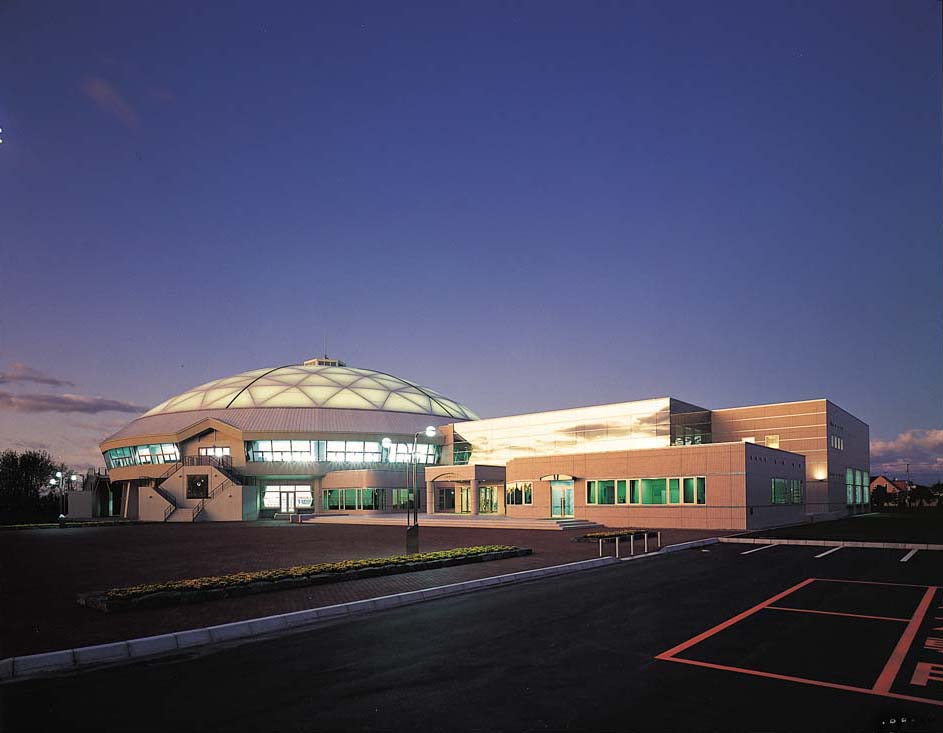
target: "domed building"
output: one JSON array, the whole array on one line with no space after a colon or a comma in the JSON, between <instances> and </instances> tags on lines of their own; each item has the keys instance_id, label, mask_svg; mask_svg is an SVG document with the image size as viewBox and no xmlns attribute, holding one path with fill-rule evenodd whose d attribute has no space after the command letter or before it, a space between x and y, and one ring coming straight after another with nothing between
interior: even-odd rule
<instances>
[{"instance_id":1,"label":"domed building","mask_svg":"<svg viewBox=\"0 0 943 733\"><path fill-rule=\"evenodd\" d=\"M425 515L469 515L465 517L427 516L424 522L480 524L483 519L507 526L526 521L529 528L559 528L575 520L616 527L754 529L867 512L869 504L869 428L863 421L824 398L711 410L670 397L655 398L481 419L467 407L424 386L379 371L349 367L336 359L320 358L295 365L253 370L209 382L166 400L101 443L111 487L110 514L147 521L233 521L312 514L314 521L388 523L387 513L408 511L414 500Z\"/></svg>"},{"instance_id":2,"label":"domed building","mask_svg":"<svg viewBox=\"0 0 943 733\"><path fill-rule=\"evenodd\" d=\"M375 512L406 511L412 484L425 486L421 467L438 462L445 426L478 418L469 408L429 388L380 371L349 367L337 359L315 358L301 364L253 370L209 382L164 401L100 443L113 490L119 492L122 517L161 521L241 520L299 512Z\"/></svg>"}]
</instances>

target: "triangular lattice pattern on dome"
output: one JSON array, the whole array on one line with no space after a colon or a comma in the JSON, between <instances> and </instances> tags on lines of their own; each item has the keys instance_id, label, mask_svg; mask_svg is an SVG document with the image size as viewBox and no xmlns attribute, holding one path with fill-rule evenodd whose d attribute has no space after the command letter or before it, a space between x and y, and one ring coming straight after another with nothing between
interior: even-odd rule
<instances>
[{"instance_id":1,"label":"triangular lattice pattern on dome","mask_svg":"<svg viewBox=\"0 0 943 733\"><path fill-rule=\"evenodd\" d=\"M274 407L366 409L434 415L464 420L478 419L474 412L455 401L420 385L372 370L342 366L285 366L287 367L254 370L206 383L167 400L149 411L146 415L208 409Z\"/></svg>"}]
</instances>

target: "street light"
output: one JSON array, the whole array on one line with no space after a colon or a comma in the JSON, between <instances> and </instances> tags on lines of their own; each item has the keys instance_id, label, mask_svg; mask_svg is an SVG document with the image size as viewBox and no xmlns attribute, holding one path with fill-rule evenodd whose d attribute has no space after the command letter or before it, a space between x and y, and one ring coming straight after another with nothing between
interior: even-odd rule
<instances>
[{"instance_id":1,"label":"street light","mask_svg":"<svg viewBox=\"0 0 943 733\"><path fill-rule=\"evenodd\" d=\"M430 424L424 431L415 432L411 456L412 480L412 491L410 499L412 506L413 519L412 524L407 526L407 554L414 554L419 552L418 492L417 481L418 476L417 455L418 437L423 434L429 438L434 438L438 431ZM409 522L409 516L407 512L407 519Z\"/></svg>"}]
</instances>

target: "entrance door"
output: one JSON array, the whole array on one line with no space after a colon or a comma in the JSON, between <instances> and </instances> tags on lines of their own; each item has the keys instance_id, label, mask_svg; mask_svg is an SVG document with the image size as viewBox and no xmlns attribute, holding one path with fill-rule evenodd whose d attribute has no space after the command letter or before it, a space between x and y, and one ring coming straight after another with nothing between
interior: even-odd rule
<instances>
[{"instance_id":1,"label":"entrance door","mask_svg":"<svg viewBox=\"0 0 943 733\"><path fill-rule=\"evenodd\" d=\"M459 489L459 513L470 513L470 486L461 486Z\"/></svg>"},{"instance_id":2,"label":"entrance door","mask_svg":"<svg viewBox=\"0 0 943 733\"><path fill-rule=\"evenodd\" d=\"M280 495L280 513L295 513L295 492L282 492Z\"/></svg>"},{"instance_id":3,"label":"entrance door","mask_svg":"<svg viewBox=\"0 0 943 733\"><path fill-rule=\"evenodd\" d=\"M568 481L551 481L551 517L556 518L574 517L574 482L570 480Z\"/></svg>"}]
</instances>

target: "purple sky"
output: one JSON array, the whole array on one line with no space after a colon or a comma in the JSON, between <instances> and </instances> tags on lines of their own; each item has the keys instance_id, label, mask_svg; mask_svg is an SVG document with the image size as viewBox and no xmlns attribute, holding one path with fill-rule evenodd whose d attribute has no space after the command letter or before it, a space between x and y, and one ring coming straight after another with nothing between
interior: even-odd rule
<instances>
[{"instance_id":1,"label":"purple sky","mask_svg":"<svg viewBox=\"0 0 943 733\"><path fill-rule=\"evenodd\" d=\"M0 397L0 447L45 446L72 463L96 462L96 443L140 409L201 382L252 368L294 363L327 349L352 365L376 368L434 387L486 416L669 395L710 408L826 396L871 424L875 465L906 459L935 479L943 472L940 202L940 5L934 0L783 2L428 3L50 3L0 3Z\"/></svg>"}]
</instances>

